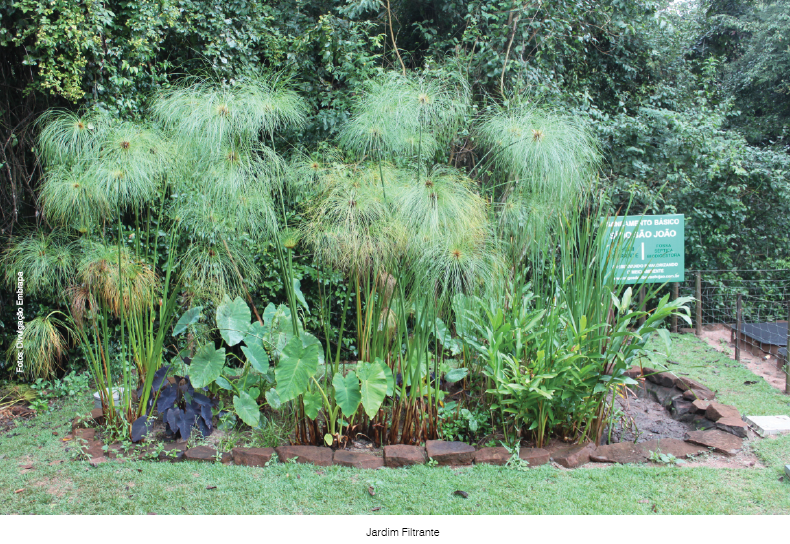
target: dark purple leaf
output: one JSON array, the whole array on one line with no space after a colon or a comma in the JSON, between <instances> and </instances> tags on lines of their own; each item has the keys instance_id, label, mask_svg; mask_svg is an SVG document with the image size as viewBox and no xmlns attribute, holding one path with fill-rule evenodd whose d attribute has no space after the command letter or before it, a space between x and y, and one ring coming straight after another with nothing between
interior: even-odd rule
<instances>
[{"instance_id":1,"label":"dark purple leaf","mask_svg":"<svg viewBox=\"0 0 790 544\"><path fill-rule=\"evenodd\" d=\"M141 416L134 421L132 425L131 434L132 442L138 442L148 433L150 429L149 418L146 416Z\"/></svg>"},{"instance_id":2,"label":"dark purple leaf","mask_svg":"<svg viewBox=\"0 0 790 544\"><path fill-rule=\"evenodd\" d=\"M211 403L210 399L206 396L199 393L195 393L192 395L193 401L202 406L210 407Z\"/></svg>"},{"instance_id":3,"label":"dark purple leaf","mask_svg":"<svg viewBox=\"0 0 790 544\"><path fill-rule=\"evenodd\" d=\"M167 421L170 428L173 433L176 433L178 430L178 422L181 416L181 409L175 407L167 411Z\"/></svg>"},{"instance_id":4,"label":"dark purple leaf","mask_svg":"<svg viewBox=\"0 0 790 544\"><path fill-rule=\"evenodd\" d=\"M167 373L171 367L168 365L160 367L161 368L155 372L152 384L152 388L154 392L158 391L161 387Z\"/></svg>"},{"instance_id":5,"label":"dark purple leaf","mask_svg":"<svg viewBox=\"0 0 790 544\"><path fill-rule=\"evenodd\" d=\"M204 422L202 418L198 418L197 421L197 426L201 433L204 437L209 435L211 434L211 430Z\"/></svg>"},{"instance_id":6,"label":"dark purple leaf","mask_svg":"<svg viewBox=\"0 0 790 544\"><path fill-rule=\"evenodd\" d=\"M187 418L193 424L198 415L199 405L191 403L186 404L184 410L186 420Z\"/></svg>"},{"instance_id":7,"label":"dark purple leaf","mask_svg":"<svg viewBox=\"0 0 790 544\"><path fill-rule=\"evenodd\" d=\"M210 429L212 425L212 412L210 407L201 404L200 409L200 413L202 418Z\"/></svg>"},{"instance_id":8,"label":"dark purple leaf","mask_svg":"<svg viewBox=\"0 0 790 544\"><path fill-rule=\"evenodd\" d=\"M158 399L157 408L160 413L165 413L164 412L173 406L176 400L177 392L177 388L171 385L164 388L161 392Z\"/></svg>"},{"instance_id":9,"label":"dark purple leaf","mask_svg":"<svg viewBox=\"0 0 790 544\"><path fill-rule=\"evenodd\" d=\"M191 429L194 423L194 414L191 419L187 417L185 413L181 412L179 415L177 423L180 434L182 440L188 440L191 433Z\"/></svg>"}]
</instances>

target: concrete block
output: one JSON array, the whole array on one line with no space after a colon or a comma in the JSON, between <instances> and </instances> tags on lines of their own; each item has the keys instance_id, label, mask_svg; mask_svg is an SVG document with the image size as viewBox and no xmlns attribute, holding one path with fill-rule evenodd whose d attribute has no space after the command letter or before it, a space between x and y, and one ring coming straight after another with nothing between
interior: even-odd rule
<instances>
[{"instance_id":1,"label":"concrete block","mask_svg":"<svg viewBox=\"0 0 790 544\"><path fill-rule=\"evenodd\" d=\"M748 424L753 427L759 436L764 436L777 434L790 433L790 417L786 415L780 415L778 416L747 416L745 419Z\"/></svg>"}]
</instances>

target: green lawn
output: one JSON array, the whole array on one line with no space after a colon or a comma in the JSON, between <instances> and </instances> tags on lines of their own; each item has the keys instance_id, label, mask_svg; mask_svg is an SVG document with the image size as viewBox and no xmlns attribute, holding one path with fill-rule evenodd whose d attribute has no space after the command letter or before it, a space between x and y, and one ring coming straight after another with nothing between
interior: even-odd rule
<instances>
[{"instance_id":1,"label":"green lawn","mask_svg":"<svg viewBox=\"0 0 790 544\"><path fill-rule=\"evenodd\" d=\"M72 402L0 437L0 513L73 514L275 514L286 513L353 514L369 513L382 514L715 514L790 514L790 482L779 480L783 464L790 462L790 436L759 441L753 445L767 469L719 469L674 467L621 466L567 471L545 466L523 471L499 467L481 466L459 469L420 467L395 470L363 471L338 467L322 468L287 463L265 468L230 467L216 464L131 462L103 464L94 469L85 462L70 461L61 441L78 406ZM669 366L718 390L720 399L749 414L790 413L790 399L766 384L742 385L754 376L691 335L674 336L675 344L669 359L680 364ZM468 499L452 495L456 489L468 492ZM20 464L34 467L21 473ZM375 488L375 496L368 492L369 485Z\"/></svg>"}]
</instances>

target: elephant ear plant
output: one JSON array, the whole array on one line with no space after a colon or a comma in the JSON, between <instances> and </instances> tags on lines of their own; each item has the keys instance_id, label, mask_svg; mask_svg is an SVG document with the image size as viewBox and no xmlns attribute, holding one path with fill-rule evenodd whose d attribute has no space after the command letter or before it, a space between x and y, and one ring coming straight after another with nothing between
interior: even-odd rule
<instances>
[{"instance_id":1,"label":"elephant ear plant","mask_svg":"<svg viewBox=\"0 0 790 544\"><path fill-rule=\"evenodd\" d=\"M170 370L171 366L164 366L157 373L151 389L152 396L159 392L156 408L166 425L166 433L174 435L179 435L182 440L188 440L193 428L197 427L202 436L208 436L213 431L212 416L212 407L214 403L205 395L196 391L189 378L175 375L173 381L160 390L164 376ZM132 426L132 441L136 442L142 439L149 429L143 420L137 420Z\"/></svg>"},{"instance_id":2,"label":"elephant ear plant","mask_svg":"<svg viewBox=\"0 0 790 544\"><path fill-rule=\"evenodd\" d=\"M217 309L216 322L225 345L217 349L213 343L202 345L188 364L188 376L183 379L181 387L196 403L205 402L200 393L192 393L194 388L217 392L224 390L232 395L232 412L246 424L254 428L261 425L259 399L263 396L274 410L285 403L299 400L305 416L312 421L311 432L318 432L319 413L323 413L326 426L323 440L328 446L339 440L344 428L352 424L360 406L370 418L377 413L392 385L392 371L381 361L358 364L355 371L334 374L330 383L325 379L324 348L316 337L304 330L300 322L295 323L287 307L270 305L265 309L261 322L253 319L248 305L239 297L232 300L226 297ZM241 368L232 368L229 363L238 348L244 356ZM184 417L204 413L194 406L191 413L187 407L175 413ZM158 403L169 400L173 393L163 393ZM297 435L300 440L307 440L306 435ZM294 327L299 331L298 336L292 333Z\"/></svg>"}]
</instances>

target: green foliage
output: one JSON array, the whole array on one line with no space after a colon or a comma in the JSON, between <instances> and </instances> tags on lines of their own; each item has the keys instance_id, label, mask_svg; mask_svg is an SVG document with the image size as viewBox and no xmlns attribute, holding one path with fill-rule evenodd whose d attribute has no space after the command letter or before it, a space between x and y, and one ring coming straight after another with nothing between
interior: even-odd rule
<instances>
[{"instance_id":1,"label":"green foliage","mask_svg":"<svg viewBox=\"0 0 790 544\"><path fill-rule=\"evenodd\" d=\"M522 4L500 1L392 2L392 19L375 2L183 0L174 5L151 2L53 2L18 0L1 6L0 44L7 81L0 166L11 182L0 187L3 228L35 220L45 229L14 239L4 255L7 283L23 268L32 297L69 296L55 303L68 308L85 358L109 388L117 378L149 380L165 356L177 363L195 353L189 371L196 386L232 398L232 417L262 429L259 401L295 419L300 441L340 441L344 429L366 429L383 442L421 442L457 424L459 436L482 422L468 406L450 424L439 379L480 389L509 432L532 433L541 443L553 432L596 437L608 412L606 398L627 383L623 369L650 354L643 345L663 320L683 307L662 299L649 317L603 275L597 233L577 211L599 196L605 212L686 213L689 267L754 268L754 255L771 266L781 263L790 230L785 116L785 2L711 4L595 1ZM396 47L409 69L391 71ZM357 356L355 371L340 370L340 360ZM67 104L39 116L40 108Z\"/></svg>"},{"instance_id":2,"label":"green foliage","mask_svg":"<svg viewBox=\"0 0 790 544\"><path fill-rule=\"evenodd\" d=\"M69 238L56 231L48 234L41 231L37 231L15 241L5 253L1 262L5 270L4 278L7 286L16 290L19 272L23 273L24 285L24 293L29 296L56 296L70 286L74 278L77 258L75 245Z\"/></svg>"},{"instance_id":3,"label":"green foliage","mask_svg":"<svg viewBox=\"0 0 790 544\"><path fill-rule=\"evenodd\" d=\"M789 243L787 218L790 211L790 160L786 154L767 149L758 149L748 145L744 138L723 129L729 109L726 105L713 107L704 97L681 113L661 108L642 108L637 116L619 115L607 133L615 148L622 150L613 165L620 174L612 178L612 211L633 202L632 209L644 209L648 213L684 213L686 217L686 266L697 269L760 269L754 261L754 254L761 254L768 261L785 257L780 248Z\"/></svg>"},{"instance_id":4,"label":"green foliage","mask_svg":"<svg viewBox=\"0 0 790 544\"><path fill-rule=\"evenodd\" d=\"M439 421L439 435L442 440L453 441L460 441L474 445L479 439L491 434L492 429L490 414L478 408L462 408L456 403L449 403L439 408L437 416Z\"/></svg>"},{"instance_id":5,"label":"green foliage","mask_svg":"<svg viewBox=\"0 0 790 544\"><path fill-rule=\"evenodd\" d=\"M236 413L244 423L252 427L258 427L260 422L260 410L256 401L251 395L244 391L240 391L239 395L233 397L233 405Z\"/></svg>"},{"instance_id":6,"label":"green foliage","mask_svg":"<svg viewBox=\"0 0 790 544\"><path fill-rule=\"evenodd\" d=\"M387 388L387 380L385 372L381 365L374 363L359 362L357 368L357 375L360 381L361 403L368 417L373 418L384 400L386 396Z\"/></svg>"},{"instance_id":7,"label":"green foliage","mask_svg":"<svg viewBox=\"0 0 790 544\"><path fill-rule=\"evenodd\" d=\"M226 344L230 346L234 346L244 340L247 335L250 326L251 314L249 307L244 301L237 297L233 301L226 295L217 309L216 320L217 326L222 337Z\"/></svg>"},{"instance_id":8,"label":"green foliage","mask_svg":"<svg viewBox=\"0 0 790 544\"><path fill-rule=\"evenodd\" d=\"M689 322L688 297L669 302L669 294L658 300L653 311L647 312L643 304L632 309L632 288L614 283L611 263L618 262L620 253L628 250L628 244L622 236L613 241L604 236L605 223L596 214L585 218L578 215L564 219L556 233L555 248L550 257L555 265L536 274L532 285L516 280L502 295L476 298L480 307L458 317L469 322L477 334L463 338L480 356L479 367L492 386L486 391L492 398L491 409L499 412L507 433L510 424L518 437L525 431L532 435L539 447L554 433L598 440L603 430L603 424L612 409L616 392L624 386L635 383L625 375L627 369L654 355L645 346L652 335L657 334L668 342L669 334L659 326L667 318L674 314ZM658 289L647 289L646 300L654 298ZM481 320L480 309L486 318Z\"/></svg>"},{"instance_id":9,"label":"green foliage","mask_svg":"<svg viewBox=\"0 0 790 544\"><path fill-rule=\"evenodd\" d=\"M55 379L48 381L38 377L35 382L30 385L33 390L37 391L40 397L51 399L55 398L72 397L82 394L88 391L90 383L90 376L86 373L78 374L73 370L59 379Z\"/></svg>"},{"instance_id":10,"label":"green foliage","mask_svg":"<svg viewBox=\"0 0 790 544\"><path fill-rule=\"evenodd\" d=\"M200 388L208 386L220 377L225 361L225 348L215 349L212 345L208 344L201 347L197 352L192 360L190 370L190 379L194 387Z\"/></svg>"},{"instance_id":11,"label":"green foliage","mask_svg":"<svg viewBox=\"0 0 790 544\"><path fill-rule=\"evenodd\" d=\"M786 144L790 128L790 106L787 101L790 90L790 42L786 30L790 21L790 4L785 0L773 0L764 2L735 2L730 5L711 2L707 7L707 27L702 42L709 47L708 51L697 49L699 56L715 56L726 60L717 67L725 91L734 98L740 114L730 119L730 124L742 131L750 142L768 146L782 140Z\"/></svg>"},{"instance_id":12,"label":"green foliage","mask_svg":"<svg viewBox=\"0 0 790 544\"><path fill-rule=\"evenodd\" d=\"M305 393L310 382L318 368L319 356L321 352L320 344L316 345L305 346L301 338L293 336L283 349L282 355L275 371L275 375L277 382L277 392L281 402L287 402Z\"/></svg>"},{"instance_id":13,"label":"green foliage","mask_svg":"<svg viewBox=\"0 0 790 544\"><path fill-rule=\"evenodd\" d=\"M24 328L15 340L6 351L6 360L16 369L19 353L22 352L22 368L24 375L30 378L38 378L46 380L52 378L60 368L67 354L68 348L65 332L69 331L67 324L60 318L55 315L60 312L53 312L45 316L37 316L24 324ZM21 340L22 350L17 348Z\"/></svg>"},{"instance_id":14,"label":"green foliage","mask_svg":"<svg viewBox=\"0 0 790 544\"><path fill-rule=\"evenodd\" d=\"M343 415L348 418L355 414L362 400L360 389L360 382L357 376L353 371L349 371L344 377L339 373L334 375L332 382L334 390L335 399Z\"/></svg>"},{"instance_id":15,"label":"green foliage","mask_svg":"<svg viewBox=\"0 0 790 544\"><path fill-rule=\"evenodd\" d=\"M661 464L667 466L674 466L681 465L685 463L685 461L678 459L673 455L664 453L659 450L654 451L650 451L648 459L654 463Z\"/></svg>"}]
</instances>

